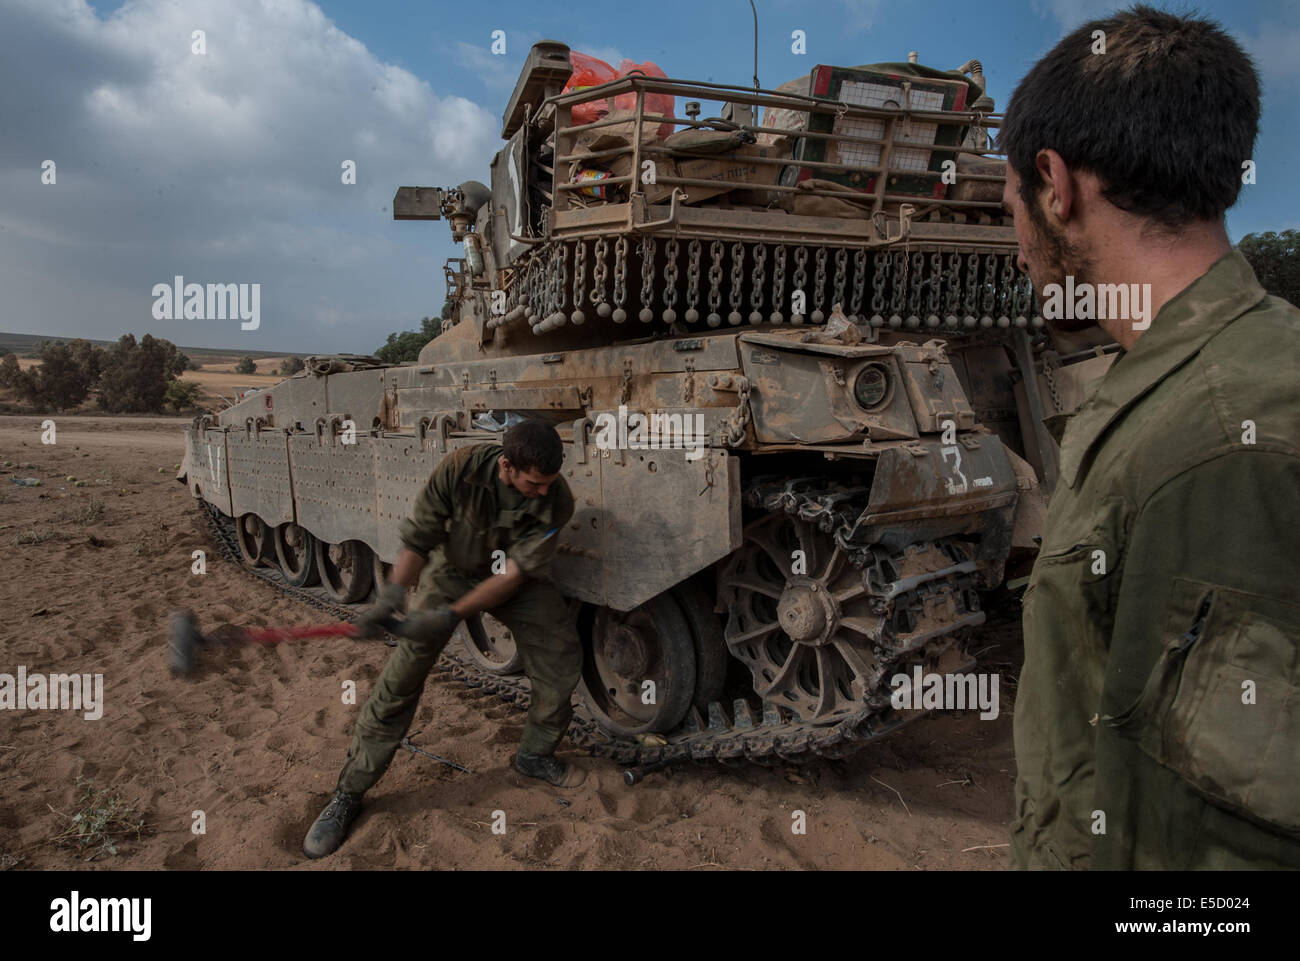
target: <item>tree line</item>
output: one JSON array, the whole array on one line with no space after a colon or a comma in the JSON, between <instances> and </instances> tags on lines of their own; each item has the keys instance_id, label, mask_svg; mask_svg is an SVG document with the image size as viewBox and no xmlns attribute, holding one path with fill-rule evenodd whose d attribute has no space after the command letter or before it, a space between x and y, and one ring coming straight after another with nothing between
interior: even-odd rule
<instances>
[{"instance_id":1,"label":"tree line","mask_svg":"<svg viewBox=\"0 0 1300 961\"><path fill-rule=\"evenodd\" d=\"M373 353L375 357L387 364L397 364L416 361L422 348L441 333L443 321L450 319L454 306L448 301L442 308L440 317L435 318L425 317L421 319L420 330L390 333L385 343Z\"/></svg>"},{"instance_id":2,"label":"tree line","mask_svg":"<svg viewBox=\"0 0 1300 961\"><path fill-rule=\"evenodd\" d=\"M185 370L198 371L202 367L168 340L145 334L139 341L130 333L105 349L81 339L42 341L34 352L41 365L23 371L15 352L0 358L0 389L12 390L39 410L57 412L78 409L93 392L97 392L96 407L108 413L156 413L191 410L198 407L200 384L178 379ZM278 372L286 377L305 369L303 358L293 355L283 359ZM243 356L234 368L238 374L255 374L257 365L250 356Z\"/></svg>"},{"instance_id":3,"label":"tree line","mask_svg":"<svg viewBox=\"0 0 1300 961\"><path fill-rule=\"evenodd\" d=\"M14 352L0 359L0 388L12 389L40 410L61 411L77 409L93 391L97 391L97 407L109 413L160 412L166 407L179 411L195 407L198 397L198 384L178 381L180 373L199 366L169 341L146 334L138 341L131 333L104 349L80 339L67 343L60 340L42 342L36 350L41 365L23 371Z\"/></svg>"}]
</instances>

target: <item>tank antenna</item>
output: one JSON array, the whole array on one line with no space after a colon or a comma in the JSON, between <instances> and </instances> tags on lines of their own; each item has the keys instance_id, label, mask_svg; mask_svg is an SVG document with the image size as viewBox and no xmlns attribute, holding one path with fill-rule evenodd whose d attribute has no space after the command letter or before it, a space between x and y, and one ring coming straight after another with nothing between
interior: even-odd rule
<instances>
[{"instance_id":1,"label":"tank antenna","mask_svg":"<svg viewBox=\"0 0 1300 961\"><path fill-rule=\"evenodd\" d=\"M761 90L757 71L758 59L758 25L756 7L755 9L754 0L749 0L753 15L754 27L754 70L753 81L755 90Z\"/></svg>"}]
</instances>

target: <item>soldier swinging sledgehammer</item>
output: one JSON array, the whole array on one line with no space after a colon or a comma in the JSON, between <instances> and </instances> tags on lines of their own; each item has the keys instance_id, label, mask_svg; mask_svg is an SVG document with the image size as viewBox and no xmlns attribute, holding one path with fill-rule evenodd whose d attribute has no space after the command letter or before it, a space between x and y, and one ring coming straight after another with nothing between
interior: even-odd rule
<instances>
[{"instance_id":1,"label":"soldier swinging sledgehammer","mask_svg":"<svg viewBox=\"0 0 1300 961\"><path fill-rule=\"evenodd\" d=\"M570 699L582 672L582 652L571 611L548 577L559 534L574 512L574 499L560 472L564 449L555 428L540 420L527 420L506 430L502 445L480 444L455 450L434 469L409 518L401 526L402 551L376 601L357 621L362 636L373 636L405 606L405 587L416 586L411 612L402 623L398 647L393 650L358 719L333 798L310 828L303 845L306 856L317 859L337 850L360 810L362 794L380 780L411 724L429 672L462 619L487 610L513 632L532 688L527 720L514 765L520 773L560 787L578 786L586 772L553 756L573 714Z\"/></svg>"}]
</instances>

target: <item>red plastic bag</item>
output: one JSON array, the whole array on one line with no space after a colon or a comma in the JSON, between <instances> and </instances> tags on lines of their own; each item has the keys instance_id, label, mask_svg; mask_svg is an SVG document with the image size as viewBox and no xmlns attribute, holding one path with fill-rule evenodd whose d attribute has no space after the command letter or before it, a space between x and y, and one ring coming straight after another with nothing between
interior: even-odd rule
<instances>
[{"instance_id":1,"label":"red plastic bag","mask_svg":"<svg viewBox=\"0 0 1300 961\"><path fill-rule=\"evenodd\" d=\"M614 70L609 64L598 58L575 51L570 49L569 58L574 70L562 92L566 94L613 81L617 78ZM586 124L604 117L609 111L608 100L599 100L577 105L572 108L571 119L573 124Z\"/></svg>"},{"instance_id":2,"label":"red plastic bag","mask_svg":"<svg viewBox=\"0 0 1300 961\"><path fill-rule=\"evenodd\" d=\"M635 73L654 78L666 78L666 74L655 63L648 61L640 65L629 59L622 59L617 72L617 78L625 77ZM666 116L674 116L675 98L672 94L649 93L645 95L645 113ZM614 110L635 110L636 100L636 93L625 93L614 98ZM661 123L658 129L657 138L664 139L674 131L674 125L667 123Z\"/></svg>"}]
</instances>

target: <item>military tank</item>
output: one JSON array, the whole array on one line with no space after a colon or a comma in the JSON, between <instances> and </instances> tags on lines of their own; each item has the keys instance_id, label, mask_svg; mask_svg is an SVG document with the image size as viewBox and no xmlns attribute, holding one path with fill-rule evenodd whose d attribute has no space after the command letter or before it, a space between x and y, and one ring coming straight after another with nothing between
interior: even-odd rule
<instances>
[{"instance_id":1,"label":"military tank","mask_svg":"<svg viewBox=\"0 0 1300 961\"><path fill-rule=\"evenodd\" d=\"M587 654L573 739L621 762L784 760L844 755L920 714L891 704L891 678L917 668L939 674L968 671L989 595L1034 553L1058 456L1043 417L1075 406L1084 385L1105 370L1112 347L1059 340L1036 313L1030 279L1018 269L1015 230L1002 208L1003 163L989 148L998 121L978 60L947 71L909 63L825 66L772 90L632 74L574 90L571 51L550 40L533 46L508 104L488 183L397 189L395 220L445 220L464 253L444 266L451 315L413 364L387 365L360 355L310 357L304 371L223 411L195 418L179 476L204 505L219 537L255 572L341 617L365 601L399 551L398 527L437 462L461 446L496 440L517 417L543 417L558 428L577 510L561 538L553 577L573 606ZM528 691L510 633L486 614L463 626L448 669L467 682L522 704Z\"/></svg>"}]
</instances>

